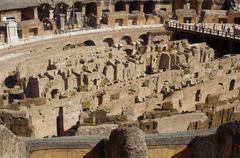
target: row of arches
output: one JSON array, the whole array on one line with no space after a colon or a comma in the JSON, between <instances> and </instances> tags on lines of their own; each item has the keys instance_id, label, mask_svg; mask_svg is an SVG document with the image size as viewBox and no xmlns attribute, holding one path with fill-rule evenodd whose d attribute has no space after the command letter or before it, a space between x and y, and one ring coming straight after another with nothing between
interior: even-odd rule
<instances>
[{"instance_id":1,"label":"row of arches","mask_svg":"<svg viewBox=\"0 0 240 158\"><path fill-rule=\"evenodd\" d=\"M82 14L85 14L87 16L91 15L89 14L97 15L98 11L97 9L98 4L96 2L92 2L85 4L84 4L81 2L77 1L71 6L66 3L62 2L58 3L54 6L50 5L51 4L45 3L41 4L38 8L38 13L40 21L41 20L44 18L49 18L51 13L50 9L51 10L53 10L53 13L56 17L56 14L68 14L69 11L72 17L76 16L73 14L76 12L85 12ZM114 4L114 11L129 11L130 13L133 11L141 11L141 9L144 13L149 14L153 13L155 9L156 2L152 1L145 1L147 2L137 1L128 2L122 1L118 1L118 2ZM85 7L85 9L82 8Z\"/></svg>"},{"instance_id":2,"label":"row of arches","mask_svg":"<svg viewBox=\"0 0 240 158\"><path fill-rule=\"evenodd\" d=\"M129 12L131 13L133 11L141 11L141 5L143 5L143 9L142 7L144 13L149 14L153 13L155 9L155 2L151 1L144 2L138 1L133 1L129 3L128 3L124 1L118 1L115 5L114 7L116 12L119 11L128 11L127 8L129 4Z\"/></svg>"},{"instance_id":3,"label":"row of arches","mask_svg":"<svg viewBox=\"0 0 240 158\"><path fill-rule=\"evenodd\" d=\"M196 102L200 102L202 95L202 91L201 90L197 90L195 94L195 100ZM236 83L235 79L232 79L229 84L228 90L231 91L235 89L235 83L236 85L235 81Z\"/></svg>"},{"instance_id":4,"label":"row of arches","mask_svg":"<svg viewBox=\"0 0 240 158\"><path fill-rule=\"evenodd\" d=\"M125 45L129 45L133 44L133 41L131 37L127 35L125 36L124 36L120 39L118 43L116 43L115 43L113 38L109 37L105 38L102 42L103 45L107 47L114 47L117 45L115 44L119 45L119 44L123 46ZM68 44L63 47L64 50L75 48L79 46L95 46L97 45L95 41L93 40L87 40L85 41L81 44L77 44L76 46L71 44ZM137 44L146 45L147 45L148 41L148 36L147 34L143 34L139 36L138 41L139 43Z\"/></svg>"},{"instance_id":5,"label":"row of arches","mask_svg":"<svg viewBox=\"0 0 240 158\"><path fill-rule=\"evenodd\" d=\"M82 12L83 10L83 4L80 2L76 2L72 5L74 6L69 6L69 5L63 2L61 2L57 4L54 7L49 4L45 3L40 5L38 8L38 15L40 20L42 20L44 18L50 18L51 10L53 11L53 16L56 17L58 13L59 14L68 14L72 17L74 17L76 12ZM93 2L91 2L86 4L85 5L85 10L84 14L87 16L92 15L90 14L97 15L97 3Z\"/></svg>"}]
</instances>

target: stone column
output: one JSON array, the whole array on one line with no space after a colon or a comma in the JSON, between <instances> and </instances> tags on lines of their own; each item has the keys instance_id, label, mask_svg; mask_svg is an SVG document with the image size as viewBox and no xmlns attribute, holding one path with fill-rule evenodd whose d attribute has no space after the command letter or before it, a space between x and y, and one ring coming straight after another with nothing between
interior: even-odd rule
<instances>
[{"instance_id":1,"label":"stone column","mask_svg":"<svg viewBox=\"0 0 240 158\"><path fill-rule=\"evenodd\" d=\"M38 10L36 6L34 9L34 19L38 19Z\"/></svg>"},{"instance_id":2,"label":"stone column","mask_svg":"<svg viewBox=\"0 0 240 158\"><path fill-rule=\"evenodd\" d=\"M66 14L66 18L68 25L70 20L71 14L71 10L73 9L69 8L68 7Z\"/></svg>"},{"instance_id":3,"label":"stone column","mask_svg":"<svg viewBox=\"0 0 240 158\"><path fill-rule=\"evenodd\" d=\"M86 16L86 7L85 3L82 7L82 15L85 16Z\"/></svg>"},{"instance_id":4,"label":"stone column","mask_svg":"<svg viewBox=\"0 0 240 158\"><path fill-rule=\"evenodd\" d=\"M54 17L54 11L55 10L51 9L49 11L49 18L52 20Z\"/></svg>"},{"instance_id":5,"label":"stone column","mask_svg":"<svg viewBox=\"0 0 240 158\"><path fill-rule=\"evenodd\" d=\"M140 6L140 12L144 12L144 5L141 1Z\"/></svg>"},{"instance_id":6,"label":"stone column","mask_svg":"<svg viewBox=\"0 0 240 158\"><path fill-rule=\"evenodd\" d=\"M65 29L65 16L67 15L63 14L59 14L59 26L61 31L64 31Z\"/></svg>"},{"instance_id":7,"label":"stone column","mask_svg":"<svg viewBox=\"0 0 240 158\"><path fill-rule=\"evenodd\" d=\"M100 20L102 12L101 11L101 7L98 3L97 8L97 16L96 14L97 18L97 25L101 23L100 22L101 18Z\"/></svg>"},{"instance_id":8,"label":"stone column","mask_svg":"<svg viewBox=\"0 0 240 158\"><path fill-rule=\"evenodd\" d=\"M82 12L75 12L76 16L76 23L78 28L84 27L83 26L83 17Z\"/></svg>"},{"instance_id":9,"label":"stone column","mask_svg":"<svg viewBox=\"0 0 240 158\"><path fill-rule=\"evenodd\" d=\"M8 20L7 22L6 20L7 35L7 42L10 44L18 41L19 39L17 31L17 23L13 20Z\"/></svg>"},{"instance_id":10,"label":"stone column","mask_svg":"<svg viewBox=\"0 0 240 158\"><path fill-rule=\"evenodd\" d=\"M126 3L126 12L129 13L129 3Z\"/></svg>"}]
</instances>

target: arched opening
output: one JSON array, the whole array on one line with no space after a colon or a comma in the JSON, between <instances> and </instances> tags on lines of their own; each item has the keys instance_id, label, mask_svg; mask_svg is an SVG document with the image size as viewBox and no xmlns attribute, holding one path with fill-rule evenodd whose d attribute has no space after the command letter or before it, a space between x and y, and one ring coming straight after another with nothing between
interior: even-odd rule
<instances>
[{"instance_id":1,"label":"arched opening","mask_svg":"<svg viewBox=\"0 0 240 158\"><path fill-rule=\"evenodd\" d=\"M68 5L64 3L59 3L56 5L56 9L55 7L56 11L54 12L61 14L66 14L67 13Z\"/></svg>"},{"instance_id":2,"label":"arched opening","mask_svg":"<svg viewBox=\"0 0 240 158\"><path fill-rule=\"evenodd\" d=\"M162 54L160 58L159 65L159 69L166 70L166 69L170 69L170 56L166 54Z\"/></svg>"},{"instance_id":3,"label":"arched opening","mask_svg":"<svg viewBox=\"0 0 240 158\"><path fill-rule=\"evenodd\" d=\"M86 13L85 11L86 16L88 16L92 14L94 14L96 17L97 13L97 4L93 2L89 3L86 5L86 11L85 9Z\"/></svg>"},{"instance_id":4,"label":"arched opening","mask_svg":"<svg viewBox=\"0 0 240 158\"><path fill-rule=\"evenodd\" d=\"M139 39L140 43L143 45L147 45L148 43L148 35L146 34L144 34L140 36Z\"/></svg>"},{"instance_id":5,"label":"arched opening","mask_svg":"<svg viewBox=\"0 0 240 158\"><path fill-rule=\"evenodd\" d=\"M29 20L34 19L34 9L32 8L25 8L21 10L21 20Z\"/></svg>"},{"instance_id":6,"label":"arched opening","mask_svg":"<svg viewBox=\"0 0 240 158\"><path fill-rule=\"evenodd\" d=\"M44 21L43 20L50 17L50 11L49 11L51 7L49 4L41 4L38 8L38 17L40 21Z\"/></svg>"},{"instance_id":7,"label":"arched opening","mask_svg":"<svg viewBox=\"0 0 240 158\"><path fill-rule=\"evenodd\" d=\"M130 3L129 6L129 12L131 13L133 11L140 11L141 3L140 1L134 1Z\"/></svg>"},{"instance_id":8,"label":"arched opening","mask_svg":"<svg viewBox=\"0 0 240 158\"><path fill-rule=\"evenodd\" d=\"M84 42L84 45L87 46L95 46L95 45L94 41L90 40L88 40Z\"/></svg>"},{"instance_id":9,"label":"arched opening","mask_svg":"<svg viewBox=\"0 0 240 158\"><path fill-rule=\"evenodd\" d=\"M60 96L60 91L57 89L55 89L51 91L51 98L53 99L61 97Z\"/></svg>"},{"instance_id":10,"label":"arched opening","mask_svg":"<svg viewBox=\"0 0 240 158\"><path fill-rule=\"evenodd\" d=\"M71 16L73 19L75 24L76 20L77 22L77 18L76 11L78 13L82 12L82 3L80 2L75 2L72 7Z\"/></svg>"},{"instance_id":11,"label":"arched opening","mask_svg":"<svg viewBox=\"0 0 240 158\"><path fill-rule=\"evenodd\" d=\"M234 79L230 81L229 90L230 91L234 90L235 88L235 80Z\"/></svg>"},{"instance_id":12,"label":"arched opening","mask_svg":"<svg viewBox=\"0 0 240 158\"><path fill-rule=\"evenodd\" d=\"M152 14L155 9L155 2L151 1L149 1L145 3L144 6L144 13L148 14Z\"/></svg>"},{"instance_id":13,"label":"arched opening","mask_svg":"<svg viewBox=\"0 0 240 158\"><path fill-rule=\"evenodd\" d=\"M115 11L126 11L126 3L122 1L120 1L116 3L115 6Z\"/></svg>"},{"instance_id":14,"label":"arched opening","mask_svg":"<svg viewBox=\"0 0 240 158\"><path fill-rule=\"evenodd\" d=\"M73 10L76 12L82 12L82 3L80 2L75 2L73 6Z\"/></svg>"},{"instance_id":15,"label":"arched opening","mask_svg":"<svg viewBox=\"0 0 240 158\"><path fill-rule=\"evenodd\" d=\"M198 90L195 95L195 101L198 102L200 101L201 97L201 90Z\"/></svg>"},{"instance_id":16,"label":"arched opening","mask_svg":"<svg viewBox=\"0 0 240 158\"><path fill-rule=\"evenodd\" d=\"M120 44L124 45L128 45L132 43L132 40L130 36L125 36L121 38L120 43Z\"/></svg>"},{"instance_id":17,"label":"arched opening","mask_svg":"<svg viewBox=\"0 0 240 158\"><path fill-rule=\"evenodd\" d=\"M114 44L114 42L112 38L107 38L103 40L104 45L110 47L112 47Z\"/></svg>"},{"instance_id":18,"label":"arched opening","mask_svg":"<svg viewBox=\"0 0 240 158\"><path fill-rule=\"evenodd\" d=\"M16 85L18 81L17 80L17 76L15 75L10 75L12 76L8 76L5 80L4 82L6 87L9 88L14 88L15 84Z\"/></svg>"}]
</instances>

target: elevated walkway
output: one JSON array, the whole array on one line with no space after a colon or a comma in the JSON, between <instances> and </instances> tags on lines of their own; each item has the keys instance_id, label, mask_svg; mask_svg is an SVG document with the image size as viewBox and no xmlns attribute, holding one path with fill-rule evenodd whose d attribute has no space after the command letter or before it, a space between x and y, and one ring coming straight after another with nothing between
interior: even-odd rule
<instances>
[{"instance_id":1,"label":"elevated walkway","mask_svg":"<svg viewBox=\"0 0 240 158\"><path fill-rule=\"evenodd\" d=\"M170 22L166 23L166 28L167 28L172 31L176 31L188 33L195 34L203 35L208 36L214 36L212 37L220 38L228 40L232 40L238 42L240 42L240 34L235 33L232 31L223 30L216 28L217 29L210 28L206 26L203 25L205 24L200 25L194 24L180 23L176 21L168 21Z\"/></svg>"}]
</instances>

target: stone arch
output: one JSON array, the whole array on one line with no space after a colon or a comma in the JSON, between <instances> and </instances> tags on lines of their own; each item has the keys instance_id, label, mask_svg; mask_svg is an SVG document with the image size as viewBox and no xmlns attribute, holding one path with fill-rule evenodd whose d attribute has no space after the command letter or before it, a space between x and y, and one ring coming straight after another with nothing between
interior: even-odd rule
<instances>
[{"instance_id":1,"label":"stone arch","mask_svg":"<svg viewBox=\"0 0 240 158\"><path fill-rule=\"evenodd\" d=\"M73 5L73 8L75 12L82 12L82 3L80 1L76 1Z\"/></svg>"},{"instance_id":2,"label":"stone arch","mask_svg":"<svg viewBox=\"0 0 240 158\"><path fill-rule=\"evenodd\" d=\"M57 4L56 3L55 13L60 14L66 14L67 13L67 9L70 7L65 3L61 2Z\"/></svg>"},{"instance_id":3,"label":"stone arch","mask_svg":"<svg viewBox=\"0 0 240 158\"><path fill-rule=\"evenodd\" d=\"M115 11L126 11L126 2L120 1L116 3L115 6Z\"/></svg>"},{"instance_id":4,"label":"stone arch","mask_svg":"<svg viewBox=\"0 0 240 158\"><path fill-rule=\"evenodd\" d=\"M147 45L148 43L149 38L147 34L143 34L139 36L139 40L142 45Z\"/></svg>"},{"instance_id":5,"label":"stone arch","mask_svg":"<svg viewBox=\"0 0 240 158\"><path fill-rule=\"evenodd\" d=\"M120 43L124 45L128 45L132 43L132 38L129 36L125 36L121 38Z\"/></svg>"},{"instance_id":6,"label":"stone arch","mask_svg":"<svg viewBox=\"0 0 240 158\"><path fill-rule=\"evenodd\" d=\"M92 14L97 15L97 4L94 2L90 2L92 3L88 3L86 6L85 15L88 16Z\"/></svg>"},{"instance_id":7,"label":"stone arch","mask_svg":"<svg viewBox=\"0 0 240 158\"><path fill-rule=\"evenodd\" d=\"M5 86L8 88L15 88L13 87L17 84L18 80L17 82L17 76L15 75L11 75L7 77L4 81Z\"/></svg>"},{"instance_id":8,"label":"stone arch","mask_svg":"<svg viewBox=\"0 0 240 158\"><path fill-rule=\"evenodd\" d=\"M84 45L87 46L96 46L95 42L91 40L86 40L85 42L84 40Z\"/></svg>"},{"instance_id":9,"label":"stone arch","mask_svg":"<svg viewBox=\"0 0 240 158\"><path fill-rule=\"evenodd\" d=\"M231 91L235 89L235 79L233 79L230 81L229 90L230 91Z\"/></svg>"},{"instance_id":10,"label":"stone arch","mask_svg":"<svg viewBox=\"0 0 240 158\"><path fill-rule=\"evenodd\" d=\"M52 99L56 98L60 96L60 90L58 89L55 89L51 90L51 97Z\"/></svg>"},{"instance_id":11,"label":"stone arch","mask_svg":"<svg viewBox=\"0 0 240 158\"><path fill-rule=\"evenodd\" d=\"M141 1L132 1L134 2L130 2L129 7L129 12L131 13L133 11L140 11L141 9Z\"/></svg>"},{"instance_id":12,"label":"stone arch","mask_svg":"<svg viewBox=\"0 0 240 158\"><path fill-rule=\"evenodd\" d=\"M160 58L159 65L159 69L164 69L162 70L170 69L170 56L168 54L162 53L161 57Z\"/></svg>"},{"instance_id":13,"label":"stone arch","mask_svg":"<svg viewBox=\"0 0 240 158\"><path fill-rule=\"evenodd\" d=\"M40 21L41 19L41 21L46 18L50 18L50 13L51 5L47 3L43 3L45 4L41 4L38 8L38 17Z\"/></svg>"},{"instance_id":14,"label":"stone arch","mask_svg":"<svg viewBox=\"0 0 240 158\"><path fill-rule=\"evenodd\" d=\"M198 102L200 101L201 97L201 90L197 90L195 96L195 101Z\"/></svg>"},{"instance_id":15,"label":"stone arch","mask_svg":"<svg viewBox=\"0 0 240 158\"><path fill-rule=\"evenodd\" d=\"M155 2L152 1L148 1L144 3L144 13L148 14L152 14L154 12L155 8Z\"/></svg>"},{"instance_id":16,"label":"stone arch","mask_svg":"<svg viewBox=\"0 0 240 158\"><path fill-rule=\"evenodd\" d=\"M114 45L114 40L111 38L107 38L103 40L103 44L109 47L115 46Z\"/></svg>"}]
</instances>

